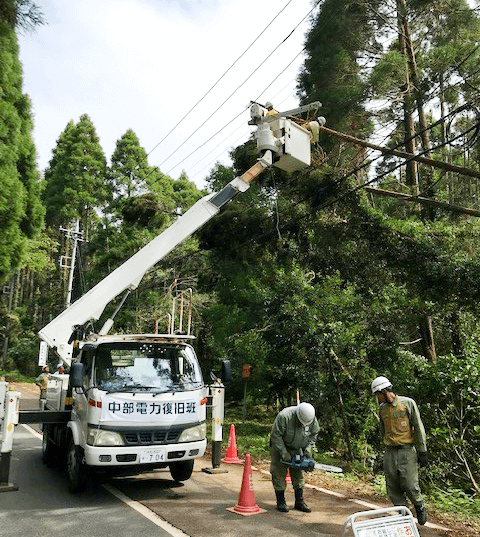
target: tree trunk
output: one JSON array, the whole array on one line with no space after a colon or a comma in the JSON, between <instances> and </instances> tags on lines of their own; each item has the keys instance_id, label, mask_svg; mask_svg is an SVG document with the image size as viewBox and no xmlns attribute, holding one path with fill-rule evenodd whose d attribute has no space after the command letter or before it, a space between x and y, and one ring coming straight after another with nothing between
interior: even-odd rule
<instances>
[{"instance_id":1,"label":"tree trunk","mask_svg":"<svg viewBox=\"0 0 480 537\"><path fill-rule=\"evenodd\" d=\"M465 355L465 351L461 337L460 332L460 322L459 318L458 311L454 310L449 316L448 320L450 328L451 339L451 343L453 354L458 357L462 357Z\"/></svg>"},{"instance_id":2,"label":"tree trunk","mask_svg":"<svg viewBox=\"0 0 480 537\"><path fill-rule=\"evenodd\" d=\"M421 90L415 54L411 38L411 34L409 24L406 15L406 7L403 19L403 33L405 41L405 51L407 55L409 74L415 99L418 116L418 122L420 130L419 134L421 141L424 155L428 158L431 158L430 148L430 137L424 110L423 99L423 94ZM433 182L433 171L431 167L425 167L422 174L424 178L422 190L427 197L434 197ZM423 208L424 216L432 221L435 217L435 210L431 207ZM405 6L404 0L397 0L401 3Z\"/></svg>"},{"instance_id":3,"label":"tree trunk","mask_svg":"<svg viewBox=\"0 0 480 537\"><path fill-rule=\"evenodd\" d=\"M436 354L433 333L431 317L426 315L419 319L419 326L420 332L422 339L422 346L425 358L432 363L436 363Z\"/></svg>"},{"instance_id":4,"label":"tree trunk","mask_svg":"<svg viewBox=\"0 0 480 537\"><path fill-rule=\"evenodd\" d=\"M412 92L412 85L408 57L407 42L405 28L407 26L406 13L406 6L404 0L397 0L397 23L398 27L400 51L405 56L407 63L407 67L405 75L404 96L404 130L405 146L408 153L416 154L415 130L413 116L413 110L414 106ZM409 161L406 166L406 182L410 187L412 195L419 195L418 170L418 164L414 161Z\"/></svg>"},{"instance_id":5,"label":"tree trunk","mask_svg":"<svg viewBox=\"0 0 480 537\"><path fill-rule=\"evenodd\" d=\"M341 417L343 424L343 436L347 449L347 460L353 461L353 450L352 450L350 434L344 403L343 398L336 374L335 373L335 369L332 363L332 358L338 359L333 349L329 349L328 353L329 357L329 361L330 369L332 376L334 380L338 395L339 405Z\"/></svg>"}]
</instances>

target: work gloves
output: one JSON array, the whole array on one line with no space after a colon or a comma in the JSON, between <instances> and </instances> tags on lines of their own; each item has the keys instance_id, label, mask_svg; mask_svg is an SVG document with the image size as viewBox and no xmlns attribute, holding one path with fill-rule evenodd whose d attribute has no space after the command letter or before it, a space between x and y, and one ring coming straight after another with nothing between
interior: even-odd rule
<instances>
[{"instance_id":1,"label":"work gloves","mask_svg":"<svg viewBox=\"0 0 480 537\"><path fill-rule=\"evenodd\" d=\"M426 452L419 452L417 457L418 463L420 467L428 467L429 465L428 457L428 453Z\"/></svg>"}]
</instances>

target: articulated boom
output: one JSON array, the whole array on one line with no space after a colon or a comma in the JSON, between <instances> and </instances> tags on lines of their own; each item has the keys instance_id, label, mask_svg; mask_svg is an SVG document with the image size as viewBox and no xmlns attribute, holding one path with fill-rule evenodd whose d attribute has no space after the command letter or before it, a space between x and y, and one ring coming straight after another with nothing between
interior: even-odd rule
<instances>
[{"instance_id":1,"label":"articulated boom","mask_svg":"<svg viewBox=\"0 0 480 537\"><path fill-rule=\"evenodd\" d=\"M258 151L260 156L256 164L241 176L234 179L220 191L203 197L168 228L155 238L43 328L39 333L40 338L56 351L59 357L69 366L72 358L71 334L75 326L84 326L87 322L99 319L107 305L123 291L136 289L145 273L177 246L218 213L221 208L238 194L247 190L250 182L265 169L273 165L288 172L292 172L310 165L310 144L315 138L315 121L298 121L299 113L317 111L321 103L316 103L282 113L269 114L268 110L257 103L252 103L250 113L252 120L248 123L258 125L256 134ZM114 321L109 319L99 333L106 334ZM324 123L323 118L319 118L320 123Z\"/></svg>"}]
</instances>

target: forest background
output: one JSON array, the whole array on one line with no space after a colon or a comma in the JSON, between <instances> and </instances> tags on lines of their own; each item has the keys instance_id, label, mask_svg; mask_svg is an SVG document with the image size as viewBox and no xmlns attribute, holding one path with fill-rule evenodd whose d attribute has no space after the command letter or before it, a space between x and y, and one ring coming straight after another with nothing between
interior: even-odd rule
<instances>
[{"instance_id":1,"label":"forest background","mask_svg":"<svg viewBox=\"0 0 480 537\"><path fill-rule=\"evenodd\" d=\"M191 288L193 292L196 347L205 376L227 358L236 372L226 398L238 402L243 396L242 365L250 363L249 403L273 408L294 403L298 394L317 408L320 425L318 449L370 470L381 448L370 381L379 374L391 378L396 392L413 397L419 405L427 432L431 465L423 486L432 494L448 493L474 505L480 489L480 334L478 326L480 297L479 154L480 21L477 8L462 0L400 0L392 1L324 0L317 3L305 44L305 62L298 76L298 95L302 104L320 100L329 128L390 148L426 157L447 165L439 167L377 151L324 132L314 149L311 167L291 175L272 169L260 176L251 189L149 271L116 317L116 330L140 333L165 329L173 295ZM147 154L132 129L120 135L108 162L87 112L61 132L47 170L37 169L30 100L23 90L16 32L44 23L41 11L31 0L5 0L0 7L0 285L0 369L34 376L38 373L38 330L155 236L204 194L184 175L175 180L148 164ZM216 191L256 162L253 140L232 150L232 167L218 164L207 179L208 191ZM75 236L79 237L72 294L68 296L69 271ZM398 192L410 197L401 201Z\"/></svg>"}]
</instances>

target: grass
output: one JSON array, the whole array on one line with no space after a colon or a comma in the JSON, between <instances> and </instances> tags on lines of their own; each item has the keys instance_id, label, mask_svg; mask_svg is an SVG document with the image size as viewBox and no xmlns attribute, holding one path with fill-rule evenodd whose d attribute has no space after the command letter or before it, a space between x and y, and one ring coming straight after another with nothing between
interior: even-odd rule
<instances>
[{"instance_id":1,"label":"grass","mask_svg":"<svg viewBox=\"0 0 480 537\"><path fill-rule=\"evenodd\" d=\"M480 498L475 498L467 495L464 491L457 489L449 489L444 491L437 489L431 493L430 497L436 508L440 509L443 512L451 514L460 515L461 518L469 518L480 521Z\"/></svg>"},{"instance_id":2,"label":"grass","mask_svg":"<svg viewBox=\"0 0 480 537\"><path fill-rule=\"evenodd\" d=\"M265 460L269 458L268 441L272 423L275 415L265 409L257 408L250 409L245 417L242 416L242 409L238 407L228 406L225 411L224 430L224 441L225 447L228 447L230 430L232 423L235 427L237 447L237 451L243 455L249 452L253 459Z\"/></svg>"},{"instance_id":3,"label":"grass","mask_svg":"<svg viewBox=\"0 0 480 537\"><path fill-rule=\"evenodd\" d=\"M6 381L11 382L17 382L34 383L36 379L24 375L17 370L10 370L8 371L0 369L0 378L5 378Z\"/></svg>"},{"instance_id":4,"label":"grass","mask_svg":"<svg viewBox=\"0 0 480 537\"><path fill-rule=\"evenodd\" d=\"M249 406L244 418L242 404L226 406L225 412L223 441L225 453L229 443L229 435L231 423L235 425L237 449L239 456L242 457L249 452L253 460L262 461L269 461L270 457L268 445L271 428L277 412L262 406ZM426 496L427 507L435 512L455 515L456 520L470 520L480 522L480 498L473 498L462 491L450 489L446 491L436 489ZM372 472L362 466L363 470L356 467L355 463L347 464L332 453L325 452L321 453L315 452L315 460L320 463L341 466L344 470L344 474L334 474L335 478L343 482L363 482L373 486L374 492L387 499L385 478L383 474L372 476Z\"/></svg>"}]
</instances>

